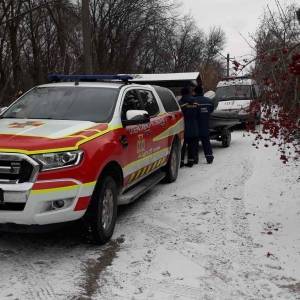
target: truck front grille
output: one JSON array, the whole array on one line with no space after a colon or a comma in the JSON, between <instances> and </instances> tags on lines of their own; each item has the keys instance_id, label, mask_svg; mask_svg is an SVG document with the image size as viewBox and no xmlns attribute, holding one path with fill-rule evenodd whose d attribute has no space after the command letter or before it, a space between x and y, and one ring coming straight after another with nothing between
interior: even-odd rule
<instances>
[{"instance_id":1,"label":"truck front grille","mask_svg":"<svg viewBox=\"0 0 300 300\"><path fill-rule=\"evenodd\" d=\"M15 184L27 182L30 182L34 180L39 169L39 167L37 163L29 157L25 155L21 154L10 154L0 153L0 184Z\"/></svg>"},{"instance_id":2,"label":"truck front grille","mask_svg":"<svg viewBox=\"0 0 300 300\"><path fill-rule=\"evenodd\" d=\"M23 211L25 207L26 204L24 203L0 203L0 211Z\"/></svg>"}]
</instances>

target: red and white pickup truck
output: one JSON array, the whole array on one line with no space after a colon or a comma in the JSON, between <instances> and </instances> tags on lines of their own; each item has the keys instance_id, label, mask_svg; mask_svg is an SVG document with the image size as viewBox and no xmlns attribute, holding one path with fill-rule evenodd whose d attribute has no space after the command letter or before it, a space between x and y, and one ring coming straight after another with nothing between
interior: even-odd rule
<instances>
[{"instance_id":1,"label":"red and white pickup truck","mask_svg":"<svg viewBox=\"0 0 300 300\"><path fill-rule=\"evenodd\" d=\"M81 76L53 75L51 79L54 83L34 87L18 99L0 115L0 229L29 225L46 225L62 223L83 219L95 242L101 244L107 242L113 234L117 215L117 205L130 203L163 179L169 183L177 179L184 128L183 116L172 92L164 87L128 83L128 76Z\"/></svg>"}]
</instances>

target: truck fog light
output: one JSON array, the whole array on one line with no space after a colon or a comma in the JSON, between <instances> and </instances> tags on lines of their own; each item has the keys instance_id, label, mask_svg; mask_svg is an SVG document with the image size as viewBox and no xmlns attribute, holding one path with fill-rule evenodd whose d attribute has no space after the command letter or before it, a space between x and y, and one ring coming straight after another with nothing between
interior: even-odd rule
<instances>
[{"instance_id":1,"label":"truck fog light","mask_svg":"<svg viewBox=\"0 0 300 300\"><path fill-rule=\"evenodd\" d=\"M63 199L60 199L51 201L49 209L52 210L56 210L65 209L71 206L74 202L75 198L67 198Z\"/></svg>"},{"instance_id":2,"label":"truck fog light","mask_svg":"<svg viewBox=\"0 0 300 300\"><path fill-rule=\"evenodd\" d=\"M60 209L64 207L65 205L65 201L63 200L55 200L57 201L53 201L52 204L52 208L55 209Z\"/></svg>"}]
</instances>

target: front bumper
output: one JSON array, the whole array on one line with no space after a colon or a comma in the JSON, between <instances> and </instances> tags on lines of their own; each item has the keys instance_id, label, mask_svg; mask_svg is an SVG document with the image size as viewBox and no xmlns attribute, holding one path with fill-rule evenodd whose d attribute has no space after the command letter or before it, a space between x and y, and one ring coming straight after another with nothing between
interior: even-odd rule
<instances>
[{"instance_id":1,"label":"front bumper","mask_svg":"<svg viewBox=\"0 0 300 300\"><path fill-rule=\"evenodd\" d=\"M89 198L92 194L95 184L94 182L85 184L73 179L61 179L57 180L35 182L35 186L33 183L19 184L0 184L0 192L2 191L3 195L3 199L0 199L0 224L4 224L35 225L43 225L60 223L72 221L79 219L84 215L85 209L76 210L76 206L79 200ZM54 201L58 200L63 200L65 204L62 208L58 209L53 206ZM10 209L17 203L21 209ZM33 188L39 184L39 189L35 189Z\"/></svg>"}]
</instances>

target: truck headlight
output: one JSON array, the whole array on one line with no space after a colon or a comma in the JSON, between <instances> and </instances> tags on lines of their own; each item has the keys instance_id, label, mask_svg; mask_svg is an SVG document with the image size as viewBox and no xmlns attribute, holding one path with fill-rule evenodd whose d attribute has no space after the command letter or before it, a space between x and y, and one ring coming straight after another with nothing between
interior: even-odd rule
<instances>
[{"instance_id":1,"label":"truck headlight","mask_svg":"<svg viewBox=\"0 0 300 300\"><path fill-rule=\"evenodd\" d=\"M79 150L75 151L61 152L53 153L49 153L33 155L31 157L37 161L41 166L43 171L57 169L59 169L67 167L75 166L79 164L81 160L83 155L83 151Z\"/></svg>"}]
</instances>

